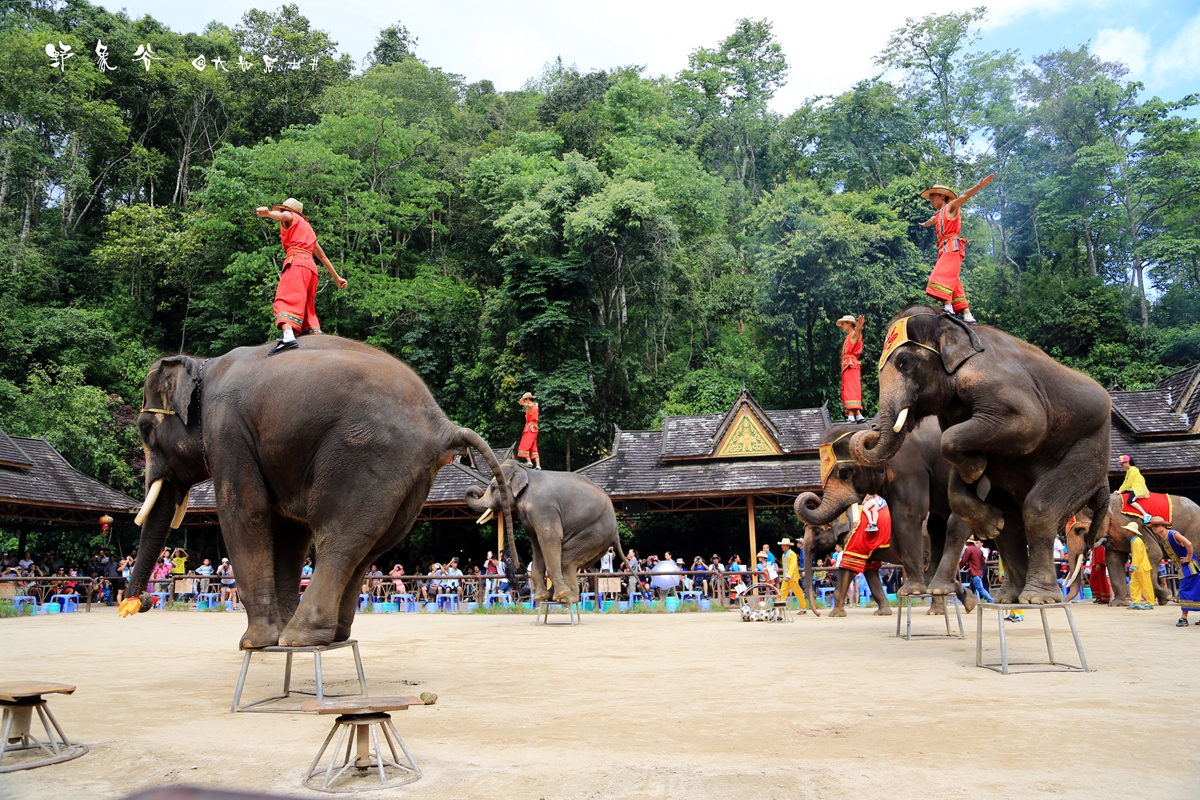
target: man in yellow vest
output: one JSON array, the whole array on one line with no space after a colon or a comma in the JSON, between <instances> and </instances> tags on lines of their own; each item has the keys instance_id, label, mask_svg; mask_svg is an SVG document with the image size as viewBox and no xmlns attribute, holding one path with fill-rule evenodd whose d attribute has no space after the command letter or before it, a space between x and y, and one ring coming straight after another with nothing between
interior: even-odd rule
<instances>
[{"instance_id":1,"label":"man in yellow vest","mask_svg":"<svg viewBox=\"0 0 1200 800\"><path fill-rule=\"evenodd\" d=\"M786 537L779 542L783 552L781 568L780 597L785 603L790 592L798 598L800 613L806 613L807 605L804 592L801 586L801 575L798 563L797 553L792 549L793 541Z\"/></svg>"}]
</instances>

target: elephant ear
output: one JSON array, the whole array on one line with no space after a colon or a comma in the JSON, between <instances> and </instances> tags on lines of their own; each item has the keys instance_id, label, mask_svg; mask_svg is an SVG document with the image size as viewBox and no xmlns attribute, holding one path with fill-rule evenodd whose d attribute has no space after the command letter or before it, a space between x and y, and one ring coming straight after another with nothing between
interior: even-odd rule
<instances>
[{"instance_id":1,"label":"elephant ear","mask_svg":"<svg viewBox=\"0 0 1200 800\"><path fill-rule=\"evenodd\" d=\"M157 370L148 378L143 400L143 408L157 407L176 414L183 423L187 426L192 395L196 387L198 368L195 360L187 356L174 356L162 359Z\"/></svg>"},{"instance_id":2,"label":"elephant ear","mask_svg":"<svg viewBox=\"0 0 1200 800\"><path fill-rule=\"evenodd\" d=\"M501 467L504 473L504 476L512 492L514 498L520 495L528 486L528 469L518 464L505 462Z\"/></svg>"},{"instance_id":3,"label":"elephant ear","mask_svg":"<svg viewBox=\"0 0 1200 800\"><path fill-rule=\"evenodd\" d=\"M942 317L939 347L946 372L950 374L955 373L964 362L984 349L976 333L967 323L947 314Z\"/></svg>"}]
</instances>

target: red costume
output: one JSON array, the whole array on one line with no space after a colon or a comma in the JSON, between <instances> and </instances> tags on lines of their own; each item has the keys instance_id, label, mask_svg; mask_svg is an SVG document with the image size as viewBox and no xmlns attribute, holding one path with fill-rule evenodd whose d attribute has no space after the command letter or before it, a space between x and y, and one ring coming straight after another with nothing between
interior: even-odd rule
<instances>
[{"instance_id":1,"label":"red costume","mask_svg":"<svg viewBox=\"0 0 1200 800\"><path fill-rule=\"evenodd\" d=\"M536 403L530 403L526 408L526 419L518 449L518 458L535 459L539 458L537 445L539 408Z\"/></svg>"},{"instance_id":2,"label":"red costume","mask_svg":"<svg viewBox=\"0 0 1200 800\"><path fill-rule=\"evenodd\" d=\"M861 573L867 570L878 569L882 566L882 562L868 559L876 549L889 546L890 542L892 524L889 506L878 509L877 522L878 531L867 531L869 521L865 512L860 514L858 525L846 544L839 566L857 573Z\"/></svg>"},{"instance_id":3,"label":"red costume","mask_svg":"<svg viewBox=\"0 0 1200 800\"><path fill-rule=\"evenodd\" d=\"M1106 560L1106 552L1104 546L1096 546L1092 552L1092 566L1089 578L1089 586L1092 592L1093 599L1103 602L1109 602L1112 598L1111 586L1108 578Z\"/></svg>"},{"instance_id":4,"label":"red costume","mask_svg":"<svg viewBox=\"0 0 1200 800\"><path fill-rule=\"evenodd\" d=\"M968 308L968 302L960 277L962 262L965 254L964 247L968 240L960 236L961 228L961 212L951 219L946 216L947 205L937 212L935 221L937 240L938 259L929 279L925 293L943 304L950 302L956 314Z\"/></svg>"},{"instance_id":5,"label":"red costume","mask_svg":"<svg viewBox=\"0 0 1200 800\"><path fill-rule=\"evenodd\" d=\"M280 237L285 253L283 268L273 304L275 326L280 328L289 323L299 333L321 333L320 324L315 311L315 299L318 283L318 272L313 256L317 241L314 231L305 217L292 210L293 219L288 226L280 225Z\"/></svg>"},{"instance_id":6,"label":"red costume","mask_svg":"<svg viewBox=\"0 0 1200 800\"><path fill-rule=\"evenodd\" d=\"M860 363L863 347L861 336L855 337L847 335L844 340L842 347L841 364L841 397L845 413L849 417L862 411L861 368Z\"/></svg>"}]
</instances>

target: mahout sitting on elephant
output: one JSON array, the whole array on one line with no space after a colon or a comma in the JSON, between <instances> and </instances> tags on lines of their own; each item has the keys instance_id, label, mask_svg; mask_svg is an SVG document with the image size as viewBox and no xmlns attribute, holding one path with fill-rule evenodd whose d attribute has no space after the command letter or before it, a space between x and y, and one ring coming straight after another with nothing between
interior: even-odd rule
<instances>
[{"instance_id":1,"label":"mahout sitting on elephant","mask_svg":"<svg viewBox=\"0 0 1200 800\"><path fill-rule=\"evenodd\" d=\"M548 600L575 603L579 602L578 570L598 561L613 546L623 565L627 563L621 547L617 523L611 500L599 486L582 474L527 468L514 459L507 459L499 465L500 474L511 490L519 517L530 534L532 546L532 588L534 601ZM503 487L493 478L485 490L472 486L466 493L466 502L473 511L481 514L480 524L486 522L501 506ZM553 588L553 597L546 584L548 578Z\"/></svg>"},{"instance_id":2,"label":"mahout sitting on elephant","mask_svg":"<svg viewBox=\"0 0 1200 800\"><path fill-rule=\"evenodd\" d=\"M822 497L806 492L795 500L795 513L806 526L828 524L871 493L884 497L891 512L892 535L890 547L875 551L871 560L891 560L904 566L903 582L896 592L900 595L925 594L944 595L955 594L971 610L976 599L957 580L958 563L969 529L951 512L947 491L951 467L940 454L941 430L937 420L932 418L920 422L884 466L861 466L850 455L851 435L862 431L862 424L833 424L820 437L823 488ZM839 569L833 616L845 616L844 601L847 587L853 578L852 570ZM874 593L878 570L867 570L866 577ZM930 557L926 565L924 541L928 534ZM891 613L882 604L876 614ZM870 428L879 426L879 418L869 422ZM806 554L806 565L812 562Z\"/></svg>"},{"instance_id":3,"label":"mahout sitting on elephant","mask_svg":"<svg viewBox=\"0 0 1200 800\"><path fill-rule=\"evenodd\" d=\"M375 348L335 336L316 336L286 358L268 358L265 346L243 347L204 361L183 355L160 359L149 369L138 423L146 457L146 499L136 521L142 528L137 560L127 593L134 601L122 613L150 608L144 592L153 562L171 529L181 523L191 486L212 477L222 532L249 620L240 647L323 645L348 639L364 574L373 560L407 536L441 467L472 446L498 471L500 464L482 437L447 420L423 381L406 364ZM298 593L302 566L311 544L315 547L315 569L301 599ZM504 514L510 517L511 497L504 483ZM507 555L517 560L510 535Z\"/></svg>"},{"instance_id":4,"label":"mahout sitting on elephant","mask_svg":"<svg viewBox=\"0 0 1200 800\"><path fill-rule=\"evenodd\" d=\"M880 422L877 430L862 431L851 438L851 454L859 464L878 467L892 458L916 426L927 416L937 416L942 426L941 453L953 466L949 484L950 507L979 537L995 539L1005 566L1006 580L995 595L998 603L1062 603L1053 562L1053 540L1071 515L1086 506L1096 512L1091 529L1093 536L1107 524L1107 466L1110 455L1111 402L1108 393L1092 379L1059 363L1037 348L995 328L969 325L935 309L920 305L907 308L891 320L880 361Z\"/></svg>"}]
</instances>

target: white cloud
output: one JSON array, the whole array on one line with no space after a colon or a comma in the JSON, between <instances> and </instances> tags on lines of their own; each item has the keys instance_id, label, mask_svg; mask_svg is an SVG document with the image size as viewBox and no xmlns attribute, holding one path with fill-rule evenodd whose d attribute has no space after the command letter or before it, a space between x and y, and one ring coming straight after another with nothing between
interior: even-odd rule
<instances>
[{"instance_id":1,"label":"white cloud","mask_svg":"<svg viewBox=\"0 0 1200 800\"><path fill-rule=\"evenodd\" d=\"M1102 29L1097 35L1091 51L1105 61L1120 62L1128 66L1133 76L1143 75L1147 65L1147 54L1150 48L1150 37L1132 28L1118 29Z\"/></svg>"},{"instance_id":2,"label":"white cloud","mask_svg":"<svg viewBox=\"0 0 1200 800\"><path fill-rule=\"evenodd\" d=\"M1182 78L1195 79L1200 73L1200 13L1185 25L1168 45L1157 52L1154 57L1152 69L1155 76L1161 79Z\"/></svg>"}]
</instances>

